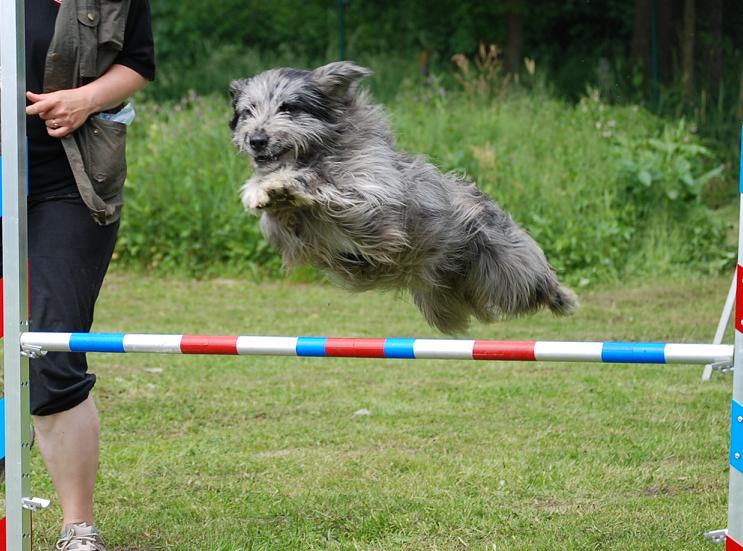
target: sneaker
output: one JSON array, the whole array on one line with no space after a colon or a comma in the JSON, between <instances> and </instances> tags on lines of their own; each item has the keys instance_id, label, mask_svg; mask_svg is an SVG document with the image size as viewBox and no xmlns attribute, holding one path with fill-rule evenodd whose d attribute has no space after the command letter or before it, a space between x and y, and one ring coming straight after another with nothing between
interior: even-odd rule
<instances>
[{"instance_id":1,"label":"sneaker","mask_svg":"<svg viewBox=\"0 0 743 551\"><path fill-rule=\"evenodd\" d=\"M57 542L55 548L58 551L107 551L102 538L94 526L86 523L72 523L65 526L61 533L60 538Z\"/></svg>"}]
</instances>

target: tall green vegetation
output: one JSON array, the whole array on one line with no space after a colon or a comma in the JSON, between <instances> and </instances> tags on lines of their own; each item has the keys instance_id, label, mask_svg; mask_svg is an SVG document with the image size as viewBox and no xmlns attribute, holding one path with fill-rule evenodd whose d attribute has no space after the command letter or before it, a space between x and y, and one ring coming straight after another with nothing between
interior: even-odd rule
<instances>
[{"instance_id":1,"label":"tall green vegetation","mask_svg":"<svg viewBox=\"0 0 743 551\"><path fill-rule=\"evenodd\" d=\"M248 173L245 161L237 157L230 143L228 106L226 101L192 96L164 109L155 104L149 104L139 109L139 122L132 127L128 149L129 175L126 186L126 204L115 259L121 264L166 272L179 272L204 276L215 275L229 268L236 272L272 269L278 266L276 258L260 235L257 225L243 213L239 202L238 189Z\"/></svg>"},{"instance_id":2,"label":"tall green vegetation","mask_svg":"<svg viewBox=\"0 0 743 551\"><path fill-rule=\"evenodd\" d=\"M421 86L408 83L388 106L400 147L411 153L426 155L443 170L463 171L512 214L538 240L561 275L574 284L582 285L622 278L682 271L717 271L730 264L734 248L725 244L725 222L704 203L706 187L726 188L725 166L686 124L659 119L640 107L608 105L595 90L575 105L550 96L537 84L529 91L486 79L478 91L467 86L480 80L471 74L464 87ZM262 275L279 273L280 261L261 236L255 218L243 212L237 192L249 175L249 162L235 153L227 124L231 110L226 98L191 96L172 106L144 105L139 123L132 127L127 202L117 256L119 264L201 276L229 273Z\"/></svg>"},{"instance_id":3,"label":"tall green vegetation","mask_svg":"<svg viewBox=\"0 0 743 551\"><path fill-rule=\"evenodd\" d=\"M558 271L573 284L590 284L619 278L679 271L717 271L730 266L735 248L727 242L731 217L725 208L735 196L732 168L737 165L737 115L743 112L739 67L742 61L740 36L731 31L742 14L730 0L712 0L705 11L693 11L696 0L672 5L668 0L638 0L634 6L620 0L601 3L528 2L392 2L380 0L345 3L348 55L376 71L367 83L376 99L387 104L400 146L411 153L428 155L442 170L464 171L526 227L542 245ZM249 175L248 161L238 157L230 144L228 82L274 66L312 66L337 58L339 1L304 3L288 0L266 3L230 0L220 4L220 17L214 17L212 4L203 0L163 1L152 4L159 59L159 79L144 93L140 120L131 130L128 202L116 258L121 265L203 276L228 273L277 275L281 261L260 235L256 219L243 212L237 192ZM652 5L668 16L649 28ZM682 65L668 65L667 53L678 52ZM649 39L654 36L662 50L651 51ZM658 62L657 71L650 71L649 61ZM719 71L723 57L729 70Z\"/></svg>"},{"instance_id":4,"label":"tall green vegetation","mask_svg":"<svg viewBox=\"0 0 743 551\"><path fill-rule=\"evenodd\" d=\"M385 59L385 74L397 77L374 85L376 93L388 99L394 96L404 75L449 79L454 70L453 55L474 55L481 44L498 45L505 72L515 79L525 75L524 58L535 60L555 93L574 102L585 94L587 84L601 90L602 96L615 103L645 103L656 113L693 120L700 131L726 145L736 142L743 109L743 37L738 31L743 23L743 13L737 0L634 0L605 0L601 2L502 0L498 2L459 0L393 2L389 0L325 0L320 2L235 0L221 1L217 8L205 0L160 0L152 3L160 76L147 93L160 101L178 99L192 90L200 94L223 93L230 78L243 77L274 65L315 65L339 58L339 6L345 6L345 49L349 58L368 64Z\"/></svg>"}]
</instances>

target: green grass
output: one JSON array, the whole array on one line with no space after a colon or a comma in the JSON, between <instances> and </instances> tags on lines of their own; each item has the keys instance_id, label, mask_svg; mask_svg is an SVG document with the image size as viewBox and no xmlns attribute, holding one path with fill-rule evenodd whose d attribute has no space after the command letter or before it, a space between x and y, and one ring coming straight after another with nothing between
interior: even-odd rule
<instances>
[{"instance_id":1,"label":"green grass","mask_svg":"<svg viewBox=\"0 0 743 551\"><path fill-rule=\"evenodd\" d=\"M97 499L97 521L113 550L556 550L714 550L701 534L726 525L730 377L716 375L710 383L700 384L701 366L619 365L547 363L322 359L269 357L205 357L107 354L90 356L99 380L94 393L102 416L102 454ZM435 337L405 296L373 293L354 295L322 285L276 282L257 284L242 280L157 279L118 272L108 278L97 309L96 331L293 335ZM729 282L728 277L639 281L582 292L582 309L573 319L556 319L545 313L508 323L473 327L469 335L483 339L644 340L703 342L711 340ZM34 517L36 547L51 548L61 512L57 505ZM34 452L33 494L52 497L53 491L38 454ZM353 415L364 407L370 415Z\"/></svg>"}]
</instances>

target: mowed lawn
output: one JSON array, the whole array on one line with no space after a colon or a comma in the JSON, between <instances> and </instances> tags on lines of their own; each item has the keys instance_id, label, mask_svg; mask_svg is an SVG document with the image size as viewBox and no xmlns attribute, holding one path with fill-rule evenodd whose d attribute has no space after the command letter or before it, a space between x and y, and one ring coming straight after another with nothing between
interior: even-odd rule
<instances>
[{"instance_id":1,"label":"mowed lawn","mask_svg":"<svg viewBox=\"0 0 743 551\"><path fill-rule=\"evenodd\" d=\"M702 366L392 360L101 354L88 357L99 378L95 394L102 417L102 453L97 499L97 521L112 550L585 550L688 550L717 548L703 539L703 532L727 525L728 444L731 377L716 374L709 383L700 383ZM356 337L443 337L426 326L406 295L375 293L355 295L325 285L278 282L166 279L113 272L105 284L97 312L96 331L170 333L351 336ZM467 337L487 339L612 340L711 342L730 280L722 276L703 279L644 281L581 292L582 310L571 319L557 319L546 313L511 322L473 326ZM36 549L52 549L61 513L58 504L34 517ZM51 498L54 493L35 449L33 494Z\"/></svg>"}]
</instances>

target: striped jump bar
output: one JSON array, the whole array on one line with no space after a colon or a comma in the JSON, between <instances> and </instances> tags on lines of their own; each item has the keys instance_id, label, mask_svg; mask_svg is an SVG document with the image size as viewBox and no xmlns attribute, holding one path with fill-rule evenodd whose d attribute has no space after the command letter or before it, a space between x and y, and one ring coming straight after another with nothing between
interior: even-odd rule
<instances>
[{"instance_id":1,"label":"striped jump bar","mask_svg":"<svg viewBox=\"0 0 743 551\"><path fill-rule=\"evenodd\" d=\"M272 355L310 357L345 357L401 359L444 359L629 363L661 363L704 364L732 360L734 345L656 343L650 342L570 342L548 341L504 341L400 338L343 338L321 337L161 335L152 334L27 332L21 335L21 346L24 351L76 352L204 354L215 355Z\"/></svg>"}]
</instances>

